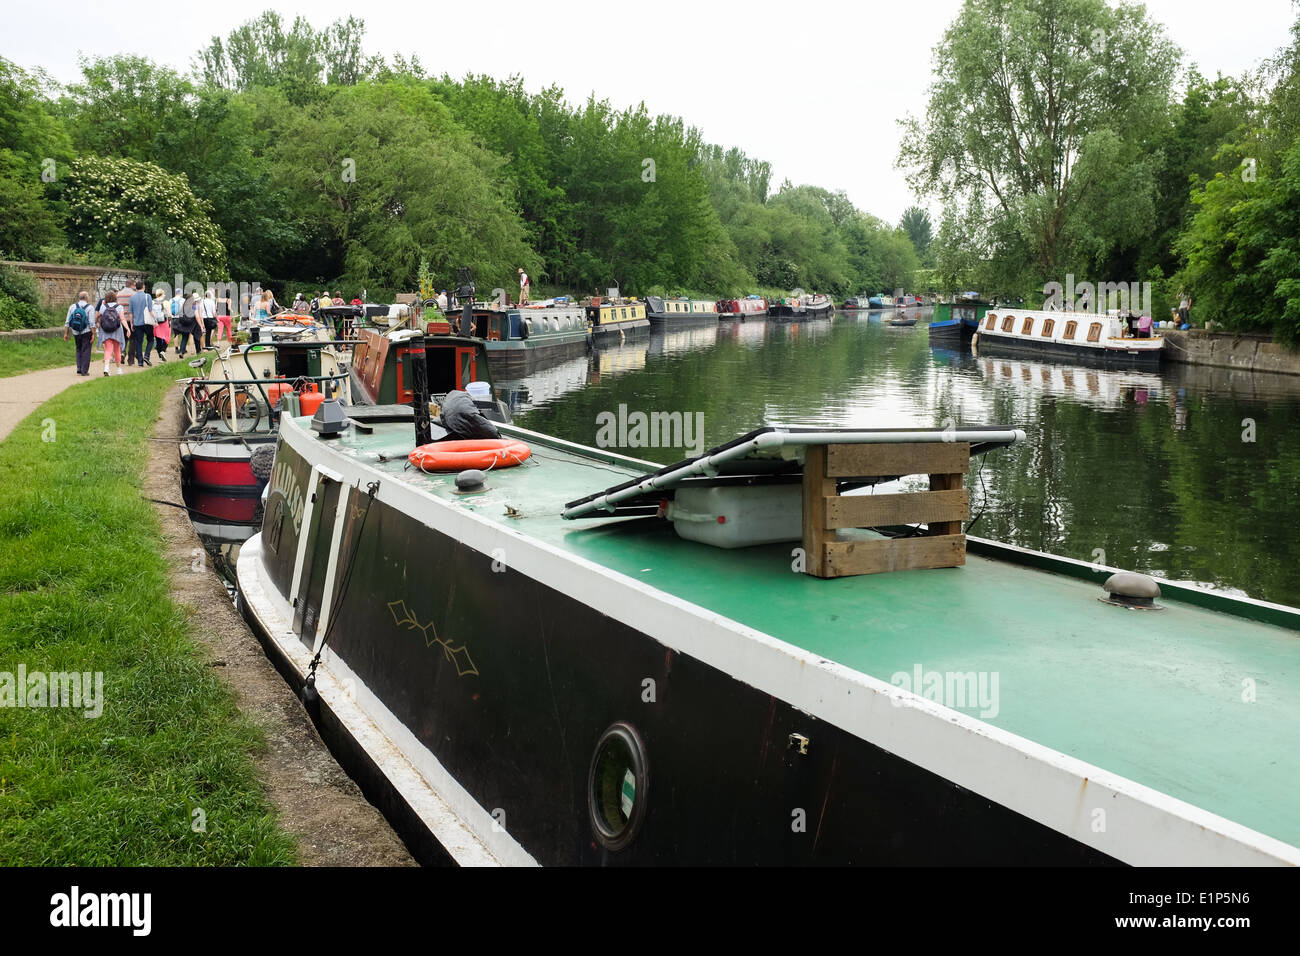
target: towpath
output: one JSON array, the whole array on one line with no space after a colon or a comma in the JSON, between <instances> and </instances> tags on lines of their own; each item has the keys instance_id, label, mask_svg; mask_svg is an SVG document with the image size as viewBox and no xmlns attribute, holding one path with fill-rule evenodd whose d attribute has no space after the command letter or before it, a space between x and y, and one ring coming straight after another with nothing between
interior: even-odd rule
<instances>
[{"instance_id":1,"label":"towpath","mask_svg":"<svg viewBox=\"0 0 1300 956\"><path fill-rule=\"evenodd\" d=\"M99 362L92 361L90 377L77 376L74 364L36 371L6 378L0 378L0 441L4 440L20 422L39 406L70 386L102 377L102 356ZM125 366L124 371L128 374L143 370L141 366Z\"/></svg>"}]
</instances>

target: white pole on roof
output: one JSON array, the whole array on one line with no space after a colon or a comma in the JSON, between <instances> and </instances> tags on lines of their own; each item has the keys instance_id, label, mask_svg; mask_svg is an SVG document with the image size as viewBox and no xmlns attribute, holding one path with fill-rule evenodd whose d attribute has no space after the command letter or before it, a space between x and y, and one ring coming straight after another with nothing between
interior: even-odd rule
<instances>
[{"instance_id":1,"label":"white pole on roof","mask_svg":"<svg viewBox=\"0 0 1300 956\"><path fill-rule=\"evenodd\" d=\"M619 489L563 511L563 518L576 518L598 511L613 512L619 503L674 484L683 479L699 475L716 476L719 464L743 457L754 451L791 446L852 444L930 443L937 439L946 442L992 442L1010 444L1025 438L1024 430L1017 429L983 429L955 430L930 429L922 430L888 431L790 432L782 430L766 432L747 442L695 460L669 472L652 476L634 485Z\"/></svg>"}]
</instances>

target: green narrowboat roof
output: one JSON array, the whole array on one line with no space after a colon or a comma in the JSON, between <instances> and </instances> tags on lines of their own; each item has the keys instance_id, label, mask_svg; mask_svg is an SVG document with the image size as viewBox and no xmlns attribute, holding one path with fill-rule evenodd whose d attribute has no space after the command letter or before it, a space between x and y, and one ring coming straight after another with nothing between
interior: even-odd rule
<instances>
[{"instance_id":1,"label":"green narrowboat roof","mask_svg":"<svg viewBox=\"0 0 1300 956\"><path fill-rule=\"evenodd\" d=\"M350 432L330 445L438 498L882 681L900 672L997 672L1000 704L996 716L965 707L964 713L1294 845L1300 845L1300 749L1294 745L1300 721L1300 636L1294 630L1198 606L1166 587L1160 611L1123 609L1100 602L1101 588L1078 577L969 553L962 568L908 571L824 580L791 572L793 543L728 550L679 539L669 522L652 519L562 520L564 505L659 466L610 455L593 461L592 451L509 426L501 431L528 440L535 451L530 463L490 472L489 490L479 495L455 495L452 474L425 475L403 467L414 438L409 424L378 424L371 435ZM506 517L508 503L521 517ZM393 460L376 462L379 451Z\"/></svg>"}]
</instances>

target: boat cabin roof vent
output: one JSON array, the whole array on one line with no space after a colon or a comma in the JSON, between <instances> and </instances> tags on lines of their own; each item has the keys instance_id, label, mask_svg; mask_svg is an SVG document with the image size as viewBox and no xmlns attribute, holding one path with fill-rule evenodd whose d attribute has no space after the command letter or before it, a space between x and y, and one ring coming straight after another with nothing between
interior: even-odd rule
<instances>
[{"instance_id":1,"label":"boat cabin roof vent","mask_svg":"<svg viewBox=\"0 0 1300 956\"><path fill-rule=\"evenodd\" d=\"M1158 583L1150 576L1134 572L1120 571L1110 576L1102 585L1108 596L1098 600L1123 607L1138 609L1162 609L1154 602L1161 594Z\"/></svg>"},{"instance_id":2,"label":"boat cabin roof vent","mask_svg":"<svg viewBox=\"0 0 1300 956\"><path fill-rule=\"evenodd\" d=\"M341 404L337 399L328 399L321 402L311 421L311 428L323 438L336 437L344 431L351 423L347 417Z\"/></svg>"}]
</instances>

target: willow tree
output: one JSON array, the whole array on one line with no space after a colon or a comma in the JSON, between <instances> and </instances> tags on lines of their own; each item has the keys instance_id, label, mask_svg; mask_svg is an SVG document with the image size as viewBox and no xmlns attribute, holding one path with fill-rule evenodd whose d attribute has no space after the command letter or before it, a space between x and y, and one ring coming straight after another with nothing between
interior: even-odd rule
<instances>
[{"instance_id":1,"label":"willow tree","mask_svg":"<svg viewBox=\"0 0 1300 956\"><path fill-rule=\"evenodd\" d=\"M1091 259L1099 242L1123 241L1136 230L1148 229L1154 194L1154 166L1159 160L1144 148L1164 125L1180 54L1139 4L1108 5L1102 0L967 0L934 52L935 72L925 117L905 119L898 164L909 171L909 182L920 195L937 197L945 206L945 219L968 221L947 233L983 239L988 257L1016 257L1039 276L1055 277L1078 262L1081 249ZM1013 236L1010 250L988 236Z\"/></svg>"}]
</instances>

